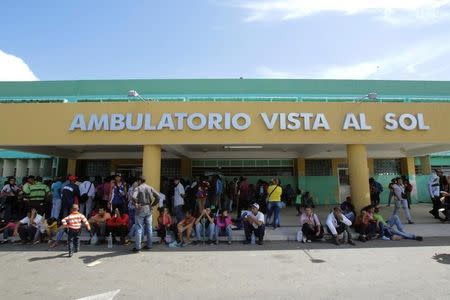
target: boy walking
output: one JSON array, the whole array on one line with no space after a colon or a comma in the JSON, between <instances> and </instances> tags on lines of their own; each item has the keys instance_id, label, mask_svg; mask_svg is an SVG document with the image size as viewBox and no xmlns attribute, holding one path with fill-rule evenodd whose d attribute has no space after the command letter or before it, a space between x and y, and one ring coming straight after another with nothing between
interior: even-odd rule
<instances>
[{"instance_id":1,"label":"boy walking","mask_svg":"<svg viewBox=\"0 0 450 300\"><path fill-rule=\"evenodd\" d=\"M80 236L82 223L86 226L87 230L89 231L91 230L89 222L83 214L79 213L79 208L77 204L73 204L70 215L64 218L62 222L63 227L67 229L68 239L68 243L69 257L72 257L73 253L77 253L79 251L80 247L79 234Z\"/></svg>"}]
</instances>

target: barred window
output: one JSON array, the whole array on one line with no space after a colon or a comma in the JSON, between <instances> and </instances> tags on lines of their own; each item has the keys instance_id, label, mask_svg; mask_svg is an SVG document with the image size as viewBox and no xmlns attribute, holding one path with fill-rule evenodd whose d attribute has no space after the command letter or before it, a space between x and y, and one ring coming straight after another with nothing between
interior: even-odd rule
<instances>
[{"instance_id":1,"label":"barred window","mask_svg":"<svg viewBox=\"0 0 450 300\"><path fill-rule=\"evenodd\" d=\"M161 162L161 176L164 177L172 178L181 176L181 160L179 159L162 159Z\"/></svg>"},{"instance_id":2,"label":"barred window","mask_svg":"<svg viewBox=\"0 0 450 300\"><path fill-rule=\"evenodd\" d=\"M401 160L399 159L375 159L374 162L374 173L377 175L397 175L401 174Z\"/></svg>"},{"instance_id":3,"label":"barred window","mask_svg":"<svg viewBox=\"0 0 450 300\"><path fill-rule=\"evenodd\" d=\"M310 159L306 160L305 161L305 175L308 176L331 176L332 174L332 160L330 159Z\"/></svg>"}]
</instances>

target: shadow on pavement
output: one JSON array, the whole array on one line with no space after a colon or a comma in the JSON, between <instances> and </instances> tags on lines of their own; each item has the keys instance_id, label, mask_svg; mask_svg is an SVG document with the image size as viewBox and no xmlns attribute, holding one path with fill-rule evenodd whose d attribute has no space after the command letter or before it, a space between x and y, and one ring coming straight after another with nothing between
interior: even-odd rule
<instances>
[{"instance_id":1,"label":"shadow on pavement","mask_svg":"<svg viewBox=\"0 0 450 300\"><path fill-rule=\"evenodd\" d=\"M61 253L61 254L53 256L43 257L36 257L28 259L29 262L32 262L46 260L50 260L58 258L67 258L68 256L68 254L66 253Z\"/></svg>"},{"instance_id":2,"label":"shadow on pavement","mask_svg":"<svg viewBox=\"0 0 450 300\"><path fill-rule=\"evenodd\" d=\"M432 258L438 262L438 263L445 264L450 264L450 254L446 254L442 253L440 254L435 254Z\"/></svg>"}]
</instances>

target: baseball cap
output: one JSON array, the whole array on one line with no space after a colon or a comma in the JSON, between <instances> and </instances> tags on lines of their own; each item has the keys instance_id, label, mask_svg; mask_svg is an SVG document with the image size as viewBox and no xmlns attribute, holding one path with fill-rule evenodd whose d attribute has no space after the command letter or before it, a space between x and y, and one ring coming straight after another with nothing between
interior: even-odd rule
<instances>
[{"instance_id":1,"label":"baseball cap","mask_svg":"<svg viewBox=\"0 0 450 300\"><path fill-rule=\"evenodd\" d=\"M252 206L258 209L260 208L259 204L255 203L253 203Z\"/></svg>"},{"instance_id":2,"label":"baseball cap","mask_svg":"<svg viewBox=\"0 0 450 300\"><path fill-rule=\"evenodd\" d=\"M69 176L68 180L69 178L69 181L76 181L77 179L77 177L73 175Z\"/></svg>"}]
</instances>

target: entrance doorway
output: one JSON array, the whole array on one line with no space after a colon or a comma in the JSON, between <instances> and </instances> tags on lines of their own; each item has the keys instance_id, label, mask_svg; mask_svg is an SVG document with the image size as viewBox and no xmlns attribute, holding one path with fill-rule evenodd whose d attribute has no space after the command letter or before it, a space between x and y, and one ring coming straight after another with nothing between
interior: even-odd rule
<instances>
[{"instance_id":1,"label":"entrance doorway","mask_svg":"<svg viewBox=\"0 0 450 300\"><path fill-rule=\"evenodd\" d=\"M337 169L338 173L339 189L339 194L340 202L343 202L346 198L346 197L350 195L350 184L349 177L348 168L339 168Z\"/></svg>"}]
</instances>

